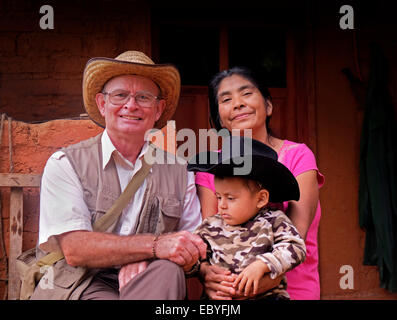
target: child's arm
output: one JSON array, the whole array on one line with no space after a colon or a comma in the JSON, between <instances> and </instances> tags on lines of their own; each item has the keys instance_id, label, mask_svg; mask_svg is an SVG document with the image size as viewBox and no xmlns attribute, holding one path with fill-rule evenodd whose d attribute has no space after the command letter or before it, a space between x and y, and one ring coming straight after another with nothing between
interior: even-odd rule
<instances>
[{"instance_id":1,"label":"child's arm","mask_svg":"<svg viewBox=\"0 0 397 320\"><path fill-rule=\"evenodd\" d=\"M297 266L305 260L306 256L306 248L305 243L299 234L296 228L288 217L281 211L270 212L274 239L273 251L256 256L260 260L268 266L270 270L270 277L273 279Z\"/></svg>"},{"instance_id":2,"label":"child's arm","mask_svg":"<svg viewBox=\"0 0 397 320\"><path fill-rule=\"evenodd\" d=\"M273 251L258 255L256 260L247 266L239 275L232 285L245 295L257 294L259 281L265 274L270 273L270 278L275 279L304 261L306 256L306 249L304 241L300 236L297 230L288 217L281 211L270 211L268 219L272 224L274 244Z\"/></svg>"},{"instance_id":3,"label":"child's arm","mask_svg":"<svg viewBox=\"0 0 397 320\"><path fill-rule=\"evenodd\" d=\"M234 288L238 287L238 291L243 292L245 296L252 294L256 295L258 292L259 281L265 274L270 272L269 266L259 259L248 265L241 273L240 273L236 279L233 284ZM254 290L251 292L251 288Z\"/></svg>"}]
</instances>

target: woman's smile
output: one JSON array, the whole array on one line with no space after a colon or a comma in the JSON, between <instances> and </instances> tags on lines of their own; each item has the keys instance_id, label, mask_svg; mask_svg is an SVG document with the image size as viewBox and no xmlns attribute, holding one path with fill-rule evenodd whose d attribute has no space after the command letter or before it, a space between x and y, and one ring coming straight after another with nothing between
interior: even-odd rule
<instances>
[{"instance_id":1,"label":"woman's smile","mask_svg":"<svg viewBox=\"0 0 397 320\"><path fill-rule=\"evenodd\" d=\"M255 112L243 112L232 116L232 119L230 120L234 121L243 120L251 116Z\"/></svg>"}]
</instances>

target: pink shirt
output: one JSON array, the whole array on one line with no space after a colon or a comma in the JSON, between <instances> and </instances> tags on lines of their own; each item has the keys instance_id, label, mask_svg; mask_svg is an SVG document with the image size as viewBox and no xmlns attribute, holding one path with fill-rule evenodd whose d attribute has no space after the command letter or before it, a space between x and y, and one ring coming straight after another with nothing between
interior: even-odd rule
<instances>
[{"instance_id":1,"label":"pink shirt","mask_svg":"<svg viewBox=\"0 0 397 320\"><path fill-rule=\"evenodd\" d=\"M287 279L287 290L292 300L316 300L320 299L320 286L318 268L318 251L317 236L321 215L321 211L320 202L318 202L316 213L311 225L308 230L305 242L307 253L305 262L290 271L286 273ZM285 165L291 171L295 177L309 170L317 170L318 185L320 189L324 183L324 177L319 171L317 167L315 157L312 151L304 144L297 143L285 140L278 154L278 161ZM215 191L214 182L214 175L202 172L197 172L196 177L196 184L197 184ZM285 212L288 207L288 202L283 202L283 208Z\"/></svg>"}]
</instances>

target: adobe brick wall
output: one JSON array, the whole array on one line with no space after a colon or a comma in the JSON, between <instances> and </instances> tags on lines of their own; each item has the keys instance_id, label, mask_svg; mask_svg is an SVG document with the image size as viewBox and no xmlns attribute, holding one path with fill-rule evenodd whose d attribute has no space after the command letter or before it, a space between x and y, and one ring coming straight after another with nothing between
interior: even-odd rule
<instances>
[{"instance_id":1,"label":"adobe brick wall","mask_svg":"<svg viewBox=\"0 0 397 320\"><path fill-rule=\"evenodd\" d=\"M397 293L393 294L379 287L379 277L377 266L363 266L363 260L365 241L365 231L359 228L358 198L360 146L363 112L353 94L348 81L342 73L342 69L348 67L356 74L353 48L353 38L351 33L336 29L335 24L335 16L331 15L335 4L328 2L321 5L318 15L324 18L317 23L316 36L316 65L317 145L317 154L318 166L325 176L325 183L320 192L322 215L319 234L320 274L322 299L397 299ZM359 15L361 23L357 30L358 56L364 81L368 79L369 67L369 45L373 40L380 44L390 63L390 88L397 116L397 65L394 58L397 51L396 43L392 39L395 28L385 28L381 24L366 26L371 20ZM340 268L345 265L352 266L354 273L354 289L342 289L339 282L344 274L340 274Z\"/></svg>"},{"instance_id":2,"label":"adobe brick wall","mask_svg":"<svg viewBox=\"0 0 397 320\"><path fill-rule=\"evenodd\" d=\"M52 153L61 148L70 145L99 134L103 129L99 127L89 120L55 120L40 124L29 124L22 122L12 121L12 154L14 168L13 172L18 173L41 174L47 160ZM23 250L26 250L35 246L37 239L39 215L39 192L38 188L24 188L24 217ZM9 187L0 188L1 196L1 212L3 227L3 233L8 257L9 249L9 219L10 197ZM3 135L0 147L0 173L8 173L10 168L9 155L8 121L6 121L3 130ZM6 278L6 268L3 260L1 260L0 269L0 278ZM0 300L3 297L5 284L2 280L0 283ZM0 247L0 257L4 255Z\"/></svg>"},{"instance_id":3,"label":"adobe brick wall","mask_svg":"<svg viewBox=\"0 0 397 320\"><path fill-rule=\"evenodd\" d=\"M140 50L151 55L149 10L145 2L131 1L49 1L41 3L36 1L19 1L1 1L0 6L0 113L6 113L15 119L29 122L80 116L84 111L81 94L82 77L85 64L91 57L114 57L127 50ZM39 11L42 4L51 4L54 10L54 30L42 30L39 25L39 21L42 16Z\"/></svg>"}]
</instances>

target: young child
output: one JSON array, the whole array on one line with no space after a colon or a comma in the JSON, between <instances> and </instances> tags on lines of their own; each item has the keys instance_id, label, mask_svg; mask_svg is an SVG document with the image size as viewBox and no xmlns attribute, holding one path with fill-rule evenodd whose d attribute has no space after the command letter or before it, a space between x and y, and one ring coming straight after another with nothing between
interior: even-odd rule
<instances>
[{"instance_id":1,"label":"young child","mask_svg":"<svg viewBox=\"0 0 397 320\"><path fill-rule=\"evenodd\" d=\"M257 294L259 281L265 274L270 273L270 277L274 279L303 262L306 256L306 250L304 242L288 217L280 210L275 211L268 209L269 202L279 202L299 199L299 188L297 182L291 172L283 165L277 161L277 155L274 150L258 141L240 137L229 137L225 142L229 147L211 157L217 157L217 163L210 164L211 152L207 152L204 158L197 155L195 161L188 163L188 170L209 172L215 175L215 186L218 203L218 213L205 219L200 227L195 231L207 244L207 260L210 264L224 267L238 275L233 286L245 295ZM284 277L279 286L262 294L256 296L256 299L290 299L286 289L286 281ZM235 176L235 170L244 166L243 161L252 161L251 171L246 175ZM196 265L192 270L198 269ZM206 163L202 163L205 157Z\"/></svg>"}]
</instances>

